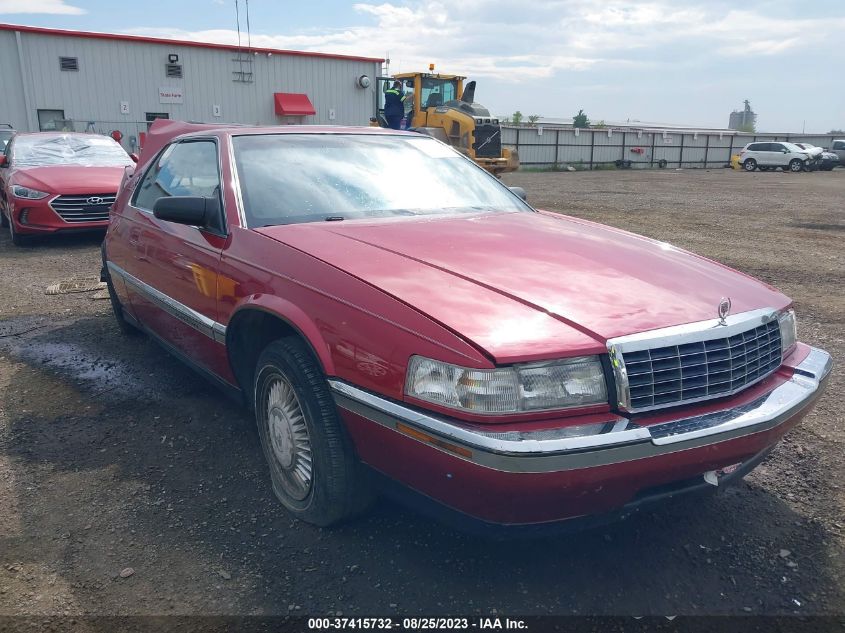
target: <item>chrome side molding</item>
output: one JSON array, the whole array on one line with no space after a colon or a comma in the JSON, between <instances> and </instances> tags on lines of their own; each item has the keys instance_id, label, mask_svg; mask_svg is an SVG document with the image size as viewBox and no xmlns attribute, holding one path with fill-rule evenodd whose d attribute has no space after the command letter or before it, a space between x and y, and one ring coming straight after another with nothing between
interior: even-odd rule
<instances>
[{"instance_id":1,"label":"chrome side molding","mask_svg":"<svg viewBox=\"0 0 845 633\"><path fill-rule=\"evenodd\" d=\"M119 276L126 284L130 285L137 291L172 316L215 341L224 345L226 341L226 326L211 319L163 293L129 273L109 260L107 263L110 273Z\"/></svg>"}]
</instances>

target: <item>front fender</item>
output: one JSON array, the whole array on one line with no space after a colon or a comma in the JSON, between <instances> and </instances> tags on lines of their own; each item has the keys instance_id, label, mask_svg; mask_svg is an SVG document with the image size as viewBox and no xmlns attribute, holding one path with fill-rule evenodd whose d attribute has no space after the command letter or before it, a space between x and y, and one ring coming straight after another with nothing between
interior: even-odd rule
<instances>
[{"instance_id":1,"label":"front fender","mask_svg":"<svg viewBox=\"0 0 845 633\"><path fill-rule=\"evenodd\" d=\"M331 376L336 374L334 363L331 355L329 346L311 317L295 304L275 295L263 294L258 294L242 298L236 306L230 317L229 324L233 323L244 310L258 310L269 314L283 321L299 333L310 346L321 364L326 375ZM229 336L227 327L227 343Z\"/></svg>"}]
</instances>

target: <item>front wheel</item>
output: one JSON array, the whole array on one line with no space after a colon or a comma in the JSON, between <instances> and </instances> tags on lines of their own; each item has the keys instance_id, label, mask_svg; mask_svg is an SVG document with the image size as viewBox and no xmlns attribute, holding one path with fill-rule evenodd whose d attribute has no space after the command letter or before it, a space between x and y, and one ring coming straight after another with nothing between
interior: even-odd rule
<instances>
[{"instance_id":1,"label":"front wheel","mask_svg":"<svg viewBox=\"0 0 845 633\"><path fill-rule=\"evenodd\" d=\"M284 338L269 344L262 353L256 367L254 389L256 419L262 448L269 466L274 493L285 508L300 520L321 526L331 525L358 513L367 506L372 497L351 442L340 419L328 385L309 348L298 338Z\"/></svg>"},{"instance_id":2,"label":"front wheel","mask_svg":"<svg viewBox=\"0 0 845 633\"><path fill-rule=\"evenodd\" d=\"M756 159L750 158L743 162L743 167L745 171L752 172L757 168L757 164Z\"/></svg>"},{"instance_id":3,"label":"front wheel","mask_svg":"<svg viewBox=\"0 0 845 633\"><path fill-rule=\"evenodd\" d=\"M15 230L14 222L10 217L7 222L9 230L11 241L13 245L18 246L25 246L31 244L31 238L28 236L22 235Z\"/></svg>"},{"instance_id":4,"label":"front wheel","mask_svg":"<svg viewBox=\"0 0 845 633\"><path fill-rule=\"evenodd\" d=\"M789 164L789 170L794 173L802 171L805 167L805 163L801 160L796 158L791 160Z\"/></svg>"}]
</instances>

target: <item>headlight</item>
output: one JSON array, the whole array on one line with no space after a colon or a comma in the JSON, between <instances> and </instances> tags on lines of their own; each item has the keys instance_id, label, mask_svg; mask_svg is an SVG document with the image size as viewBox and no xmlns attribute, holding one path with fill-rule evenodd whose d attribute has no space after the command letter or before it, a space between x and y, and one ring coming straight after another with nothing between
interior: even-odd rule
<instances>
[{"instance_id":1,"label":"headlight","mask_svg":"<svg viewBox=\"0 0 845 633\"><path fill-rule=\"evenodd\" d=\"M414 355L409 364L405 389L408 395L447 407L482 414L512 413L550 410L607 403L607 390L602 366L598 357L594 356L519 365L489 370L469 369Z\"/></svg>"},{"instance_id":2,"label":"headlight","mask_svg":"<svg viewBox=\"0 0 845 633\"><path fill-rule=\"evenodd\" d=\"M14 196L19 198L36 200L45 198L50 194L18 185L13 185L12 190Z\"/></svg>"},{"instance_id":3,"label":"headlight","mask_svg":"<svg viewBox=\"0 0 845 633\"><path fill-rule=\"evenodd\" d=\"M778 318L782 344L782 348L784 356L788 353L791 352L797 341L797 325L794 309L788 309L779 314Z\"/></svg>"}]
</instances>

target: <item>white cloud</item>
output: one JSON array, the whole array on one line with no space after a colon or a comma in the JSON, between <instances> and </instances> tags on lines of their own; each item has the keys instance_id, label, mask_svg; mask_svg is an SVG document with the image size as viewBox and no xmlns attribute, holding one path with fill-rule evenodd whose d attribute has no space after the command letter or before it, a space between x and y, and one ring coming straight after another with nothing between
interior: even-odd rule
<instances>
[{"instance_id":1,"label":"white cloud","mask_svg":"<svg viewBox=\"0 0 845 633\"><path fill-rule=\"evenodd\" d=\"M766 7L735 10L728 4L716 2L690 5L670 0L629 1L605 0L600 6L591 0L555 0L526 5L524 0L465 0L455 3L432 0L405 3L385 2L378 4L362 2L352 5L360 16L359 22L340 29L313 29L296 33L252 34L252 46L328 52L391 58L391 72L422 69L434 62L441 71L515 82L550 78L563 71L591 71L606 69L677 67L699 57L709 55L777 56L799 44L802 36L811 33L817 46L845 27L845 17L817 18L773 15ZM236 44L237 32L225 29L198 31L169 28L147 28L128 31L135 34Z\"/></svg>"},{"instance_id":2,"label":"white cloud","mask_svg":"<svg viewBox=\"0 0 845 633\"><path fill-rule=\"evenodd\" d=\"M82 8L66 4L65 0L0 0L0 14L49 14L80 15L88 12Z\"/></svg>"}]
</instances>

